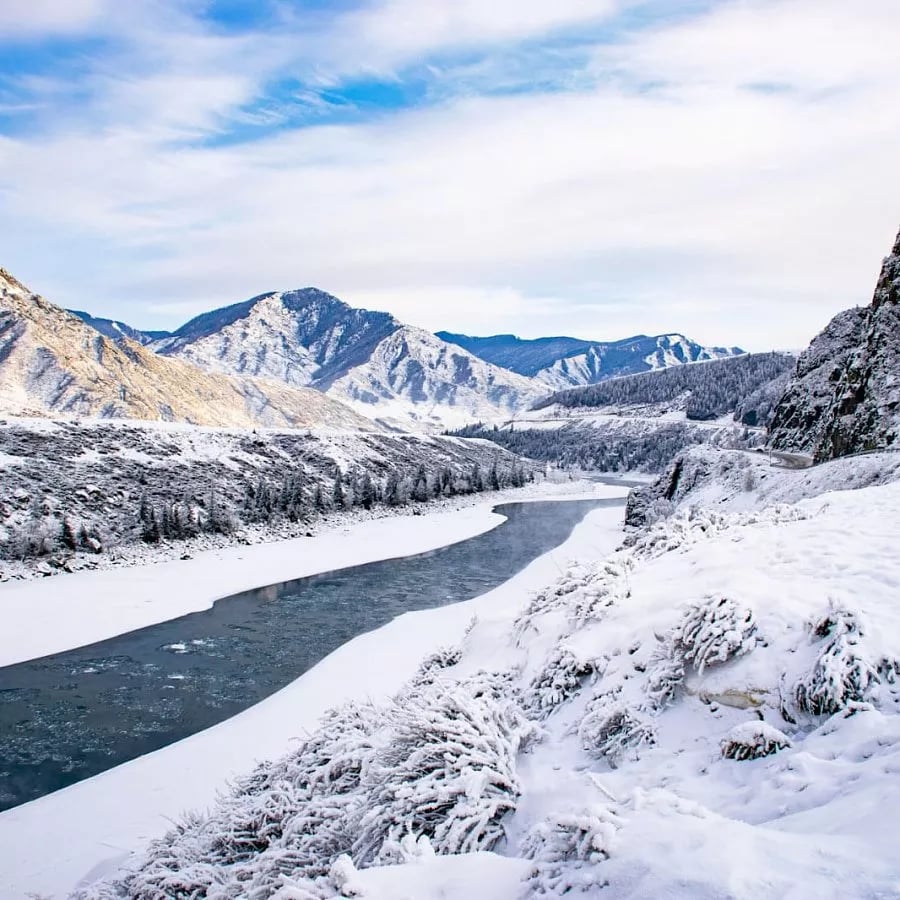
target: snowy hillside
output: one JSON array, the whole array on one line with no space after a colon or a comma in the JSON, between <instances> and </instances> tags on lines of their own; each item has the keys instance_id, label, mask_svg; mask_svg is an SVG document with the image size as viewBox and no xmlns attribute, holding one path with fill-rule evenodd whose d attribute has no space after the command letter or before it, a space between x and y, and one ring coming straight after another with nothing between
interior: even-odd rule
<instances>
[{"instance_id":1,"label":"snowy hillside","mask_svg":"<svg viewBox=\"0 0 900 900\"><path fill-rule=\"evenodd\" d=\"M491 443L421 435L320 431L224 430L186 426L96 422L84 423L8 419L0 423L0 554L5 574L92 567L135 546L155 547L167 541L224 544L305 534L311 523L326 513L383 506L402 507L410 501L426 502L436 498L520 485L531 478L531 468Z\"/></svg>"},{"instance_id":2,"label":"snowy hillside","mask_svg":"<svg viewBox=\"0 0 900 900\"><path fill-rule=\"evenodd\" d=\"M522 408L537 397L540 391L523 377L491 365L421 329L403 325L388 314L353 308L320 290L308 289L268 294L200 316L151 346L159 353L182 359L209 371L274 378L294 386L310 386L337 399L351 402L362 414L401 426L437 427L486 415L501 415Z\"/></svg>"},{"instance_id":3,"label":"snowy hillside","mask_svg":"<svg viewBox=\"0 0 900 900\"><path fill-rule=\"evenodd\" d=\"M534 597L504 594L479 607L465 634L446 635L446 648L422 661L418 674L387 703L352 702L333 710L304 742L236 782L209 812L189 815L122 875L83 889L78 898L177 896L324 898L358 896L378 900L520 900L524 897L602 896L640 898L885 898L898 896L897 832L886 812L900 801L900 615L897 608L900 483L733 513L703 508L678 514L634 534L609 558L581 558Z\"/></svg>"},{"instance_id":4,"label":"snowy hillside","mask_svg":"<svg viewBox=\"0 0 900 900\"><path fill-rule=\"evenodd\" d=\"M598 384L553 393L535 405L535 410L552 409L578 410L586 409L615 415L641 413L655 415L679 411L692 420L712 420L735 412L745 425L765 424L785 385L787 373L795 366L795 357L785 353L744 354L728 359L707 362L701 365L685 365L642 374L607 380Z\"/></svg>"},{"instance_id":5,"label":"snowy hillside","mask_svg":"<svg viewBox=\"0 0 900 900\"><path fill-rule=\"evenodd\" d=\"M680 334L649 336L641 335L613 342L599 342L560 337L523 340L512 335L499 335L485 338L441 332L437 336L463 347L480 358L518 373L534 378L549 389L556 390L598 383L605 379L700 361L723 358L744 353L740 348L705 347Z\"/></svg>"},{"instance_id":6,"label":"snowy hillside","mask_svg":"<svg viewBox=\"0 0 900 900\"><path fill-rule=\"evenodd\" d=\"M900 435L900 237L899 233L892 252L884 261L871 305L864 309L850 309L836 316L800 357L795 376L776 412L771 426L771 444L776 449L808 452L818 460L825 460L853 453L888 447L896 444Z\"/></svg>"},{"instance_id":7,"label":"snowy hillside","mask_svg":"<svg viewBox=\"0 0 900 900\"><path fill-rule=\"evenodd\" d=\"M421 329L403 326L378 345L364 365L357 366L333 381L328 391L329 395L350 404L361 413L399 422L407 421L434 427L448 426L481 418L507 415L523 407L538 397L541 391L527 379L489 364Z\"/></svg>"},{"instance_id":8,"label":"snowy hillside","mask_svg":"<svg viewBox=\"0 0 900 900\"><path fill-rule=\"evenodd\" d=\"M731 448L751 448L763 442L763 433L758 426L766 422L779 399L795 360L790 354L774 353L747 355L610 379L594 385L558 392L536 403L533 409L496 425L474 424L452 432L460 436L486 438L520 455L570 468L589 470L659 472L683 449L700 444Z\"/></svg>"},{"instance_id":9,"label":"snowy hillside","mask_svg":"<svg viewBox=\"0 0 900 900\"><path fill-rule=\"evenodd\" d=\"M766 453L705 447L696 447L679 454L656 481L632 492L628 500L626 524L644 526L680 510L701 507L727 511L740 511L781 503L794 503L830 492L885 484L900 480L900 454L888 452L831 461L808 468L794 469L773 464Z\"/></svg>"},{"instance_id":10,"label":"snowy hillside","mask_svg":"<svg viewBox=\"0 0 900 900\"><path fill-rule=\"evenodd\" d=\"M34 294L4 270L0 269L0 412L13 415L61 415L193 422L199 424L238 427L268 426L373 429L375 424L318 392L254 378L238 378L209 374L178 360L167 359L130 340L113 340L100 334L81 319Z\"/></svg>"}]
</instances>

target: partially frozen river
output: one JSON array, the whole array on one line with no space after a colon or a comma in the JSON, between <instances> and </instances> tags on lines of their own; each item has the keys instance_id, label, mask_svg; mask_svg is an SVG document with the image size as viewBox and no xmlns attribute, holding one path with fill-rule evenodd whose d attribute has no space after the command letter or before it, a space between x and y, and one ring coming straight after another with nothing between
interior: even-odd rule
<instances>
[{"instance_id":1,"label":"partially frozen river","mask_svg":"<svg viewBox=\"0 0 900 900\"><path fill-rule=\"evenodd\" d=\"M487 533L432 552L348 568L243 592L217 601L212 608L72 650L0 669L0 810L16 806L203 730L246 709L293 681L337 647L407 611L431 608L470 599L497 587L542 554L560 545L591 509L624 505L624 498L516 503L495 507L508 520Z\"/></svg>"}]
</instances>

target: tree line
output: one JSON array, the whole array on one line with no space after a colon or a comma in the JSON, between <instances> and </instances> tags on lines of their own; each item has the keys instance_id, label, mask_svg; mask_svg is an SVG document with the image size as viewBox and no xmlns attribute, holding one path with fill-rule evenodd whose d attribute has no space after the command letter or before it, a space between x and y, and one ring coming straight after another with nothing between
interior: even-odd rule
<instances>
[{"instance_id":1,"label":"tree line","mask_svg":"<svg viewBox=\"0 0 900 900\"><path fill-rule=\"evenodd\" d=\"M754 419L743 423L750 425L765 424L764 416L769 417L777 399L772 402L771 394L783 390L787 373L794 369L796 358L786 353L772 352L738 356L725 359L679 366L606 380L594 385L557 392L536 403L534 409L558 405L568 408L593 408L611 406L636 406L652 404L673 403L688 394L685 411L688 419L703 421L717 418L740 409L747 399L756 395L760 409L748 404L742 413ZM778 385L771 391L763 390L764 386L777 381Z\"/></svg>"}]
</instances>

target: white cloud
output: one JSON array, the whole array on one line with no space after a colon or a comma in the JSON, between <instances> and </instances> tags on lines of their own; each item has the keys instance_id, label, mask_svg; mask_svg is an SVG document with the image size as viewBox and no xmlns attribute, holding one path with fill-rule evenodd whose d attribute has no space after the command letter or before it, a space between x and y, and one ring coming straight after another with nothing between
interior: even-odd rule
<instances>
[{"instance_id":1,"label":"white cloud","mask_svg":"<svg viewBox=\"0 0 900 900\"><path fill-rule=\"evenodd\" d=\"M107 4L105 0L4 0L0 5L0 36L32 36L36 35L80 32L95 24L101 17Z\"/></svg>"},{"instance_id":2,"label":"white cloud","mask_svg":"<svg viewBox=\"0 0 900 900\"><path fill-rule=\"evenodd\" d=\"M686 22L637 33L624 44L597 49L591 69L595 86L567 93L467 98L359 124L282 131L246 144L202 147L179 139L214 132L288 56L284 44L255 34L232 44L220 36L192 33L172 40L163 64L131 79L105 74L89 127L69 121L54 133L0 142L0 200L8 214L0 225L6 265L56 300L153 327L177 324L176 317L268 290L315 284L360 305L381 306L419 325L455 330L560 333L611 339L642 331L682 330L701 340L757 347L802 345L840 308L868 300L880 260L897 227L900 191L895 173L900 111L894 100L900 61L892 51L900 32L900 8L880 0L849 6L838 0L745 0ZM469 21L428 32L415 47L380 37L384 60L478 33L473 22L498 39L521 24L478 19L480 7L464 5ZM538 30L560 24L526 17L521 27ZM573 17L596 3L554 8ZM409 13L427 15L446 8L432 2Z\"/></svg>"}]
</instances>

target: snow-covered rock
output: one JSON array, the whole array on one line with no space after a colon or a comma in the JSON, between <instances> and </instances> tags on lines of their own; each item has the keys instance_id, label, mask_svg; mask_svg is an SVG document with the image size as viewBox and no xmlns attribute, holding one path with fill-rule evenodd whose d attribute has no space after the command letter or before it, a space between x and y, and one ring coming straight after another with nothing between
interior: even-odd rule
<instances>
[{"instance_id":1,"label":"snow-covered rock","mask_svg":"<svg viewBox=\"0 0 900 900\"><path fill-rule=\"evenodd\" d=\"M796 373L775 413L771 428L771 446L781 450L798 450L812 454L818 460L826 460L850 454L895 446L900 435L900 237L899 233L892 252L884 261L871 306L864 309L852 309L838 314L800 357Z\"/></svg>"}]
</instances>

